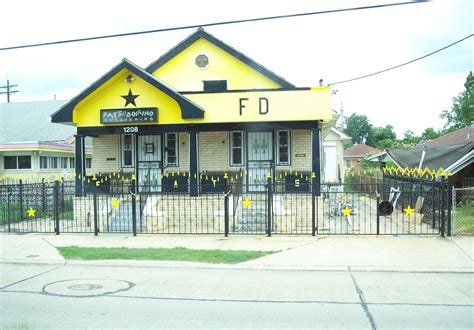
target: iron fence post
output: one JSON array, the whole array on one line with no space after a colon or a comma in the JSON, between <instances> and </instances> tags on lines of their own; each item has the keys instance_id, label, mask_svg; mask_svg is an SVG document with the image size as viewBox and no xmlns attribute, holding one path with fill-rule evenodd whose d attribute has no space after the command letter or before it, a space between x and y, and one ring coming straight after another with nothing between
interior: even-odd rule
<instances>
[{"instance_id":1,"label":"iron fence post","mask_svg":"<svg viewBox=\"0 0 474 330\"><path fill-rule=\"evenodd\" d=\"M441 237L445 237L445 181L444 177L441 177L441 185L440 189L441 203L441 216L440 231Z\"/></svg>"},{"instance_id":2,"label":"iron fence post","mask_svg":"<svg viewBox=\"0 0 474 330\"><path fill-rule=\"evenodd\" d=\"M23 221L23 183L22 179L19 179L19 217L20 221Z\"/></svg>"},{"instance_id":3,"label":"iron fence post","mask_svg":"<svg viewBox=\"0 0 474 330\"><path fill-rule=\"evenodd\" d=\"M225 237L228 237L229 235L229 198L230 190L226 181L225 185L224 194L224 223Z\"/></svg>"},{"instance_id":4,"label":"iron fence post","mask_svg":"<svg viewBox=\"0 0 474 330\"><path fill-rule=\"evenodd\" d=\"M431 183L431 193L432 211L432 228L435 228L436 211L435 204L435 194L436 182L434 178L432 178Z\"/></svg>"},{"instance_id":5,"label":"iron fence post","mask_svg":"<svg viewBox=\"0 0 474 330\"><path fill-rule=\"evenodd\" d=\"M452 199L451 201L452 219L451 218L452 223L451 230L454 231L454 235L456 235L456 206L457 208L456 201L457 197L456 196L457 193L455 188L453 185L452 190L452 195L451 193Z\"/></svg>"},{"instance_id":6,"label":"iron fence post","mask_svg":"<svg viewBox=\"0 0 474 330\"><path fill-rule=\"evenodd\" d=\"M316 219L315 202L316 196L312 193L311 192L312 206L312 236L315 236L316 234Z\"/></svg>"},{"instance_id":7,"label":"iron fence post","mask_svg":"<svg viewBox=\"0 0 474 330\"><path fill-rule=\"evenodd\" d=\"M272 224L272 201L273 197L272 192L272 180L270 176L267 179L267 214L268 218L267 229L267 236L271 238Z\"/></svg>"},{"instance_id":8,"label":"iron fence post","mask_svg":"<svg viewBox=\"0 0 474 330\"><path fill-rule=\"evenodd\" d=\"M451 212L452 208L451 209L452 203L452 192L451 181L448 177L447 182L447 207L447 236L450 237L451 235L451 224L452 216Z\"/></svg>"},{"instance_id":9,"label":"iron fence post","mask_svg":"<svg viewBox=\"0 0 474 330\"><path fill-rule=\"evenodd\" d=\"M55 227L55 231L56 235L59 235L60 233L59 222L59 181L57 180L55 180L54 191L54 207Z\"/></svg>"},{"instance_id":10,"label":"iron fence post","mask_svg":"<svg viewBox=\"0 0 474 330\"><path fill-rule=\"evenodd\" d=\"M132 204L132 224L133 236L137 236L137 232L136 205L136 201L135 184L135 180L132 180L131 186Z\"/></svg>"},{"instance_id":11,"label":"iron fence post","mask_svg":"<svg viewBox=\"0 0 474 330\"><path fill-rule=\"evenodd\" d=\"M99 231L98 220L98 209L97 194L97 190L98 189L94 188L93 193L93 208L94 226L94 236L98 236Z\"/></svg>"},{"instance_id":12,"label":"iron fence post","mask_svg":"<svg viewBox=\"0 0 474 330\"><path fill-rule=\"evenodd\" d=\"M377 194L376 205L376 234L379 235L380 233L380 216L379 212L380 196L381 195Z\"/></svg>"},{"instance_id":13,"label":"iron fence post","mask_svg":"<svg viewBox=\"0 0 474 330\"><path fill-rule=\"evenodd\" d=\"M10 216L10 206L11 200L10 202L11 189L9 186L7 189L7 216L8 228L8 232L12 231L11 230L11 226L10 225L11 221Z\"/></svg>"},{"instance_id":14,"label":"iron fence post","mask_svg":"<svg viewBox=\"0 0 474 330\"><path fill-rule=\"evenodd\" d=\"M45 180L46 179L42 178L42 212L44 217L46 213L46 193L45 184Z\"/></svg>"},{"instance_id":15,"label":"iron fence post","mask_svg":"<svg viewBox=\"0 0 474 330\"><path fill-rule=\"evenodd\" d=\"M64 212L64 178L62 178L61 183L61 211Z\"/></svg>"}]
</instances>

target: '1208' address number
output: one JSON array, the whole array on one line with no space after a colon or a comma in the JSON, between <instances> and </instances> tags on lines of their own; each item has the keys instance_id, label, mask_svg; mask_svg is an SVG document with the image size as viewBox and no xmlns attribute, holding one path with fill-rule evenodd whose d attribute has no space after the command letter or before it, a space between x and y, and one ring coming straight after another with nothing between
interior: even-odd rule
<instances>
[{"instance_id":1,"label":"'1208' address number","mask_svg":"<svg viewBox=\"0 0 474 330\"><path fill-rule=\"evenodd\" d=\"M137 133L138 131L138 127L136 126L132 126L130 127L124 127L123 129L125 134L126 133Z\"/></svg>"}]
</instances>

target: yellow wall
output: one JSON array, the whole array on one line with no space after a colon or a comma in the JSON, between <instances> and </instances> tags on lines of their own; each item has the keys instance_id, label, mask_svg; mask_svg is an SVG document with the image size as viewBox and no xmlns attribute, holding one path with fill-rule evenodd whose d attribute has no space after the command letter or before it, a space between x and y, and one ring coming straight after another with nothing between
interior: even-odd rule
<instances>
[{"instance_id":1,"label":"yellow wall","mask_svg":"<svg viewBox=\"0 0 474 330\"><path fill-rule=\"evenodd\" d=\"M267 77L211 43L204 39L200 38L154 72L152 74L179 91L203 91L203 80L227 80L227 86L229 90L244 89L280 88L281 86ZM195 66L195 57L200 54L204 54L208 56L210 60L207 68L201 69Z\"/></svg>"},{"instance_id":2,"label":"yellow wall","mask_svg":"<svg viewBox=\"0 0 474 330\"><path fill-rule=\"evenodd\" d=\"M73 121L78 127L101 126L100 121L100 109L105 109L124 108L125 103L125 99L120 96L127 95L130 88L134 95L140 95L134 100L138 108L145 107L158 107L158 121L173 123L182 122L181 115L181 110L178 104L175 100L142 79L134 75L135 79L131 84L124 81L129 72L124 69L115 76L100 87L76 106L73 112ZM126 108L135 109L134 105L128 105ZM120 123L120 126L129 124Z\"/></svg>"}]
</instances>

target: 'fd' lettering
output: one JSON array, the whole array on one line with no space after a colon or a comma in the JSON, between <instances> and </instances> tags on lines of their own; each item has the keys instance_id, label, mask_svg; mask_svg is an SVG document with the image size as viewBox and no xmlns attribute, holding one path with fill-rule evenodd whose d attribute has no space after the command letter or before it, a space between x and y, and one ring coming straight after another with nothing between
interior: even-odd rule
<instances>
[{"instance_id":1,"label":"'fd' lettering","mask_svg":"<svg viewBox=\"0 0 474 330\"><path fill-rule=\"evenodd\" d=\"M239 112L241 117L243 113L244 112L242 112L245 107L244 103L243 102L243 101L247 101L250 99L246 98L239 98Z\"/></svg>"},{"instance_id":2,"label":"'fd' lettering","mask_svg":"<svg viewBox=\"0 0 474 330\"><path fill-rule=\"evenodd\" d=\"M259 114L262 115L267 114L269 111L269 103L268 99L264 97L260 97L259 100Z\"/></svg>"},{"instance_id":3,"label":"'fd' lettering","mask_svg":"<svg viewBox=\"0 0 474 330\"><path fill-rule=\"evenodd\" d=\"M261 115L265 115L269 113L269 102L268 98L264 97L259 97L258 100L258 114ZM252 106L249 108L254 109L255 104L255 100L252 100L251 102L249 98L239 98L239 114L241 117L244 113L244 109L246 108L247 102L247 101L250 101L252 105Z\"/></svg>"}]
</instances>

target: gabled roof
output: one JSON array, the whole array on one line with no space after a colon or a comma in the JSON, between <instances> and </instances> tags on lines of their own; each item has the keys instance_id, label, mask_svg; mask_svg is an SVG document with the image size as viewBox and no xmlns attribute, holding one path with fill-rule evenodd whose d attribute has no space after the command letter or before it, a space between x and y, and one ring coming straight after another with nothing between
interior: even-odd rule
<instances>
[{"instance_id":1,"label":"gabled roof","mask_svg":"<svg viewBox=\"0 0 474 330\"><path fill-rule=\"evenodd\" d=\"M120 63L67 103L51 116L54 123L71 123L73 110L78 103L83 100L103 84L125 68L163 92L175 100L179 105L181 109L183 119L200 118L204 118L204 110L200 107L157 78L153 76L127 59L123 59Z\"/></svg>"},{"instance_id":2,"label":"gabled roof","mask_svg":"<svg viewBox=\"0 0 474 330\"><path fill-rule=\"evenodd\" d=\"M63 106L68 101L37 101L35 102L29 102L7 103L0 104L0 144L15 143L23 143L27 142L31 143L49 141L63 141L67 139L72 135L76 133L75 127L55 124L51 122L50 118L51 114Z\"/></svg>"},{"instance_id":3,"label":"gabled roof","mask_svg":"<svg viewBox=\"0 0 474 330\"><path fill-rule=\"evenodd\" d=\"M147 72L151 73L155 71L200 38L203 38L251 67L275 82L279 84L284 88L288 88L290 89L295 88L295 86L276 74L237 50L218 39L201 28L199 29L152 63L146 68Z\"/></svg>"},{"instance_id":4,"label":"gabled roof","mask_svg":"<svg viewBox=\"0 0 474 330\"><path fill-rule=\"evenodd\" d=\"M343 155L344 158L363 158L369 155L379 152L380 150L376 148L363 144L358 144L350 148L344 150Z\"/></svg>"},{"instance_id":5,"label":"gabled roof","mask_svg":"<svg viewBox=\"0 0 474 330\"><path fill-rule=\"evenodd\" d=\"M330 131L334 133L339 136L341 140L346 141L351 139L351 137L350 137L341 131L334 127L331 127Z\"/></svg>"},{"instance_id":6,"label":"gabled roof","mask_svg":"<svg viewBox=\"0 0 474 330\"><path fill-rule=\"evenodd\" d=\"M426 142L426 146L432 147L437 146L444 146L461 144L470 143L474 143L474 126L470 125L463 128L440 137Z\"/></svg>"},{"instance_id":7,"label":"gabled roof","mask_svg":"<svg viewBox=\"0 0 474 330\"><path fill-rule=\"evenodd\" d=\"M427 167L433 170L436 170L440 168L447 170L452 168L454 164L459 163L459 160L463 160L464 165L472 163L474 158L473 153L474 143L463 143L463 144L444 146L424 146L418 146L413 148L391 149L386 149L388 154L399 166L403 168L407 167L411 168L415 167L419 167L421 158L423 158L421 168ZM423 150L425 153L424 158L423 155Z\"/></svg>"}]
</instances>

